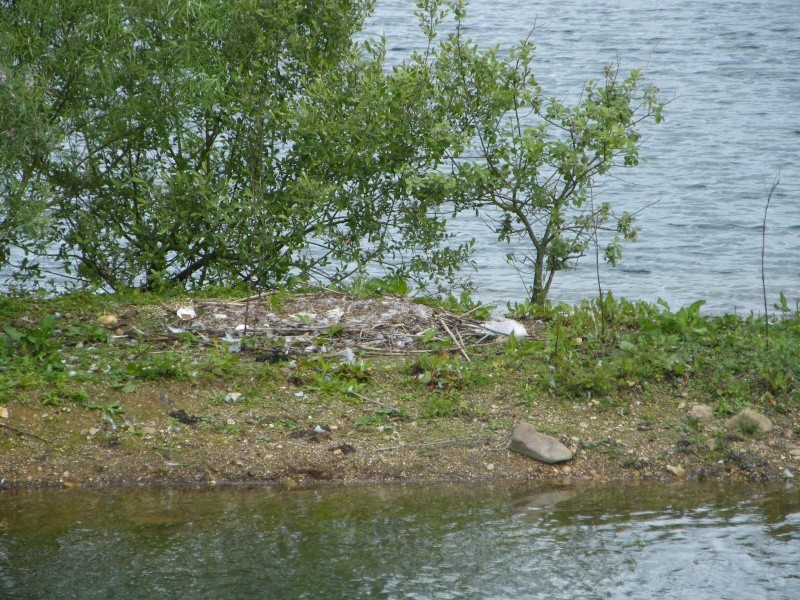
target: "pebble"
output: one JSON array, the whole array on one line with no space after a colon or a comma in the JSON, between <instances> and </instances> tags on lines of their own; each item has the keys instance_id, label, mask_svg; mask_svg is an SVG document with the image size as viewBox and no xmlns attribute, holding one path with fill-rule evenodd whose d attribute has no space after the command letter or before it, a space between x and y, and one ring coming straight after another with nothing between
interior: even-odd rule
<instances>
[{"instance_id":1,"label":"pebble","mask_svg":"<svg viewBox=\"0 0 800 600\"><path fill-rule=\"evenodd\" d=\"M681 478L685 477L686 471L684 468L680 466L666 465L666 470L670 473L676 477Z\"/></svg>"},{"instance_id":2,"label":"pebble","mask_svg":"<svg viewBox=\"0 0 800 600\"><path fill-rule=\"evenodd\" d=\"M491 463L486 465L486 470L491 472L492 471L495 469L495 465Z\"/></svg>"}]
</instances>

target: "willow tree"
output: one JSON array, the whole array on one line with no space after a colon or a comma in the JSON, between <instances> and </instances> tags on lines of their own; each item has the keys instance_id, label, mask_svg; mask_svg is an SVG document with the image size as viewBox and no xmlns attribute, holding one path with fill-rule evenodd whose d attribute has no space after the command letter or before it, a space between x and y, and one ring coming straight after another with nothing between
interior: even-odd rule
<instances>
[{"instance_id":1,"label":"willow tree","mask_svg":"<svg viewBox=\"0 0 800 600\"><path fill-rule=\"evenodd\" d=\"M0 35L4 51L0 58L0 265L14 246L34 257L48 255L79 279L114 289L133 286L194 285L247 281L266 286L284 282L290 276L318 276L337 280L376 262L397 273L447 273L463 256L463 249L436 250L446 235L435 207L442 197L422 191L429 167L442 156L440 128L424 109L430 88L411 64L392 71L384 68L382 48L352 41L371 9L371 0L230 0L121 1L79 0L21 0L0 3ZM415 259L415 252L430 253L437 261Z\"/></svg>"}]
</instances>

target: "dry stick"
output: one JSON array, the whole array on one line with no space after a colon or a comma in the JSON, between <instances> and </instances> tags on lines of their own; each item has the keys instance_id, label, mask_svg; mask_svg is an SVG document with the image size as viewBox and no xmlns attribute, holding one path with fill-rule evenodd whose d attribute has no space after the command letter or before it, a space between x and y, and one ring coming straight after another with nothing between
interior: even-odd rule
<instances>
[{"instance_id":1,"label":"dry stick","mask_svg":"<svg viewBox=\"0 0 800 600\"><path fill-rule=\"evenodd\" d=\"M24 436L28 436L37 439L50 445L55 446L55 443L42 437L32 433L4 424L0 423L0 427L7 429L19 435Z\"/></svg>"},{"instance_id":2,"label":"dry stick","mask_svg":"<svg viewBox=\"0 0 800 600\"><path fill-rule=\"evenodd\" d=\"M765 312L765 337L768 348L770 343L769 334L769 317L765 276L765 254L766 240L767 216L770 203L772 196L780 182L780 177L777 175L769 191L765 207L762 228L761 268L762 287Z\"/></svg>"},{"instance_id":3,"label":"dry stick","mask_svg":"<svg viewBox=\"0 0 800 600\"><path fill-rule=\"evenodd\" d=\"M381 452L402 449L411 449L429 447L438 446L455 445L460 443L464 444L474 442L484 442L489 440L489 438L477 436L479 437L474 437L452 438L444 440L440 440L435 442L411 444L404 444L393 446L377 448L377 452Z\"/></svg>"},{"instance_id":4,"label":"dry stick","mask_svg":"<svg viewBox=\"0 0 800 600\"><path fill-rule=\"evenodd\" d=\"M463 347L447 325L443 318L438 319L446 331L450 336L458 349L468 362L472 362L470 358L466 352Z\"/></svg>"},{"instance_id":5,"label":"dry stick","mask_svg":"<svg viewBox=\"0 0 800 600\"><path fill-rule=\"evenodd\" d=\"M262 294L261 293L253 295L243 298L229 302L220 302L217 304L233 304L248 303L252 301L260 300L262 298Z\"/></svg>"},{"instance_id":6,"label":"dry stick","mask_svg":"<svg viewBox=\"0 0 800 600\"><path fill-rule=\"evenodd\" d=\"M374 404L383 408L391 411L397 413L401 412L398 409L394 407L369 398L351 389L348 389L347 393L357 397L363 401Z\"/></svg>"}]
</instances>

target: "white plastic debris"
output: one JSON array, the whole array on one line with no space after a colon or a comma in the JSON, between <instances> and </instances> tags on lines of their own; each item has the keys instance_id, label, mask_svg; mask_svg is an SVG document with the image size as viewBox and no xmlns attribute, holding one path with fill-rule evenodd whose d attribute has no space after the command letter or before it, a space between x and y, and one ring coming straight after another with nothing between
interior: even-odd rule
<instances>
[{"instance_id":1,"label":"white plastic debris","mask_svg":"<svg viewBox=\"0 0 800 600\"><path fill-rule=\"evenodd\" d=\"M322 427L320 425L316 425L313 431L316 433L327 433L327 430L326 430Z\"/></svg>"},{"instance_id":2,"label":"white plastic debris","mask_svg":"<svg viewBox=\"0 0 800 600\"><path fill-rule=\"evenodd\" d=\"M242 393L235 392L231 392L227 394L225 398L225 402L229 403L233 403L238 402L240 401L242 397Z\"/></svg>"},{"instance_id":3,"label":"white plastic debris","mask_svg":"<svg viewBox=\"0 0 800 600\"><path fill-rule=\"evenodd\" d=\"M350 348L346 348L339 353L342 358L342 363L349 365L355 365L357 361L355 354Z\"/></svg>"},{"instance_id":4,"label":"white plastic debris","mask_svg":"<svg viewBox=\"0 0 800 600\"><path fill-rule=\"evenodd\" d=\"M177 316L184 321L193 319L196 317L196 313L192 307L180 307L176 312Z\"/></svg>"},{"instance_id":5,"label":"white plastic debris","mask_svg":"<svg viewBox=\"0 0 800 600\"><path fill-rule=\"evenodd\" d=\"M167 327L169 332L175 334L180 334L185 332L186 330L185 329L168 325Z\"/></svg>"},{"instance_id":6,"label":"white plastic debris","mask_svg":"<svg viewBox=\"0 0 800 600\"><path fill-rule=\"evenodd\" d=\"M326 319L329 323L335 324L339 322L344 315L344 311L341 307L337 307L330 310L325 313Z\"/></svg>"},{"instance_id":7,"label":"white plastic debris","mask_svg":"<svg viewBox=\"0 0 800 600\"><path fill-rule=\"evenodd\" d=\"M502 335L509 336L513 335L518 338L528 336L526 328L519 322L511 319L503 318L493 319L484 323L483 328L489 332L498 335Z\"/></svg>"}]
</instances>

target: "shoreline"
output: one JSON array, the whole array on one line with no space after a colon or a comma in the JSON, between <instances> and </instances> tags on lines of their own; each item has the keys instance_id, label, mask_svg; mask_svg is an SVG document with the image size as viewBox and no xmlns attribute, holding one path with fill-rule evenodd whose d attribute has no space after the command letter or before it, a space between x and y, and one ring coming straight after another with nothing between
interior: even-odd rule
<instances>
[{"instance_id":1,"label":"shoreline","mask_svg":"<svg viewBox=\"0 0 800 600\"><path fill-rule=\"evenodd\" d=\"M761 330L752 322L621 304L614 331L601 341L589 307L577 310L570 316L515 316L528 331L526 338L486 337L471 305L462 312L395 297L366 298L332 292L233 302L214 300L78 296L49 300L7 300L0 307L9 318L12 344L0 391L0 489L263 485L292 489L331 483L535 481L539 482L676 481L784 482L800 477L800 418L791 371L784 386L776 375L774 392L762 392L761 372L741 373ZM565 445L574 455L571 461L550 465L510 452L507 447L512 429L522 421ZM209 330L212 316L235 326L243 313L256 333L232 350L220 330ZM748 406L770 420L769 431L750 423L725 424ZM257 329L261 322L281 331L279 339ZM191 306L197 315L181 322L176 313ZM318 324L319 315L337 315L337 323ZM794 320L770 327L776 337ZM374 326L381 316L392 312L395 320ZM672 333L678 325L687 327L682 339ZM622 310L639 311L631 322Z\"/></svg>"}]
</instances>

